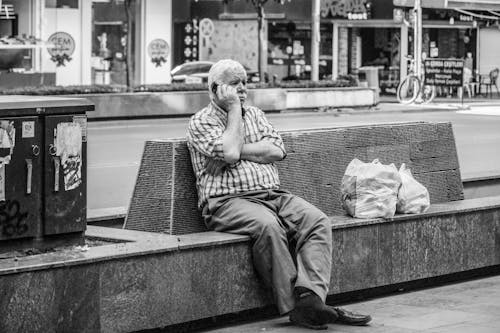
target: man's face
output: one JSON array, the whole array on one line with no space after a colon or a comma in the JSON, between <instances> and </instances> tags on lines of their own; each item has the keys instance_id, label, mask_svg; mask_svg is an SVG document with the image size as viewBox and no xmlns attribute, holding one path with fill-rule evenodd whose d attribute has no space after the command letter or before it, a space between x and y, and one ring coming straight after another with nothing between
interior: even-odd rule
<instances>
[{"instance_id":1,"label":"man's face","mask_svg":"<svg viewBox=\"0 0 500 333\"><path fill-rule=\"evenodd\" d=\"M229 85L235 88L242 105L244 103L247 97L247 76L245 70L242 68L232 68L225 71L220 79L221 83Z\"/></svg>"}]
</instances>

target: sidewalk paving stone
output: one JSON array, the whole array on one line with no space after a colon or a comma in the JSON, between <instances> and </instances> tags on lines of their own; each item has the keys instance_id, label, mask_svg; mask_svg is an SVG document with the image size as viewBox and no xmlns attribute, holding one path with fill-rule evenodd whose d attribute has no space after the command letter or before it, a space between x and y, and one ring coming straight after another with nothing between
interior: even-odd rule
<instances>
[{"instance_id":1,"label":"sidewalk paving stone","mask_svg":"<svg viewBox=\"0 0 500 333\"><path fill-rule=\"evenodd\" d=\"M400 293L356 303L342 305L351 310L371 314L373 318L372 322L367 326L361 327L331 324L326 332L353 333L468 333L500 333L500 275L488 277L409 292ZM276 318L201 331L207 333L242 333L265 332L281 333L312 332L311 330L293 326L288 321L288 317L284 316Z\"/></svg>"}]
</instances>

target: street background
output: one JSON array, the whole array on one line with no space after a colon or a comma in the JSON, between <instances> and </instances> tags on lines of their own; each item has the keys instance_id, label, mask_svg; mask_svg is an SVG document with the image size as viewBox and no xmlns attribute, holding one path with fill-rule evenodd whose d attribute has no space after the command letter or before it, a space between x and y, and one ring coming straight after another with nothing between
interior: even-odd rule
<instances>
[{"instance_id":1,"label":"street background","mask_svg":"<svg viewBox=\"0 0 500 333\"><path fill-rule=\"evenodd\" d=\"M500 176L500 100L487 100L471 104L469 109L459 110L460 105L455 103L443 103L427 106L405 106L394 103L382 103L371 109L358 110L348 109L302 112L289 112L268 114L269 121L280 131L298 129L351 126L373 124L415 121L426 121L435 122L450 121L453 125L462 177L463 180L494 177ZM88 130L88 208L90 217L125 213L133 190L145 140L185 137L189 118L165 118L161 119L131 119L115 121L90 122Z\"/></svg>"}]
</instances>

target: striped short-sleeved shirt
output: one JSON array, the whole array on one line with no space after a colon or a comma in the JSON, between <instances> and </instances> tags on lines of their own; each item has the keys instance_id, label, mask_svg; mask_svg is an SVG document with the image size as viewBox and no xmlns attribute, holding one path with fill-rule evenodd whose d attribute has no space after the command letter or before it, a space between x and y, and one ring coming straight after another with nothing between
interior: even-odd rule
<instances>
[{"instance_id":1,"label":"striped short-sleeved shirt","mask_svg":"<svg viewBox=\"0 0 500 333\"><path fill-rule=\"evenodd\" d=\"M206 107L191 117L188 129L187 139L193 167L196 177L199 202L199 208L203 207L209 198L257 190L274 189L279 189L279 178L277 169L274 163L263 164L245 160L241 160L236 163L227 166L221 174L214 176L206 172L205 164L209 158L223 160L224 156L222 144L222 136L227 126L227 113L212 102ZM263 112L258 107L244 107L243 121L245 132L244 144L267 140L280 148L286 154L282 139L278 133L268 121Z\"/></svg>"}]
</instances>

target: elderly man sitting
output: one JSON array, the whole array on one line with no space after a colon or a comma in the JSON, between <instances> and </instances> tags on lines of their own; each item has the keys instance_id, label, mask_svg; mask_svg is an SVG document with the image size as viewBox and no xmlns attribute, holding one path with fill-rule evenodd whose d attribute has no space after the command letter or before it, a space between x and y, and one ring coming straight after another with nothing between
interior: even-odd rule
<instances>
[{"instance_id":1,"label":"elderly man sitting","mask_svg":"<svg viewBox=\"0 0 500 333\"><path fill-rule=\"evenodd\" d=\"M207 227L213 230L250 236L253 242L252 249L254 266L265 285L271 289L280 314L289 314L290 322L313 329L326 329L327 323L340 322L355 325L364 325L371 320L370 316L355 314L340 308L333 308L325 305L330 279L332 251L332 236L331 223L327 216L317 208L303 199L281 189L277 169L273 162L286 158L286 151L280 135L267 120L263 112L256 107L244 105L247 95L245 70L241 64L232 60L221 60L212 66L208 77L210 104L195 114L190 120L188 132L188 145L196 178L200 209Z\"/></svg>"}]
</instances>

